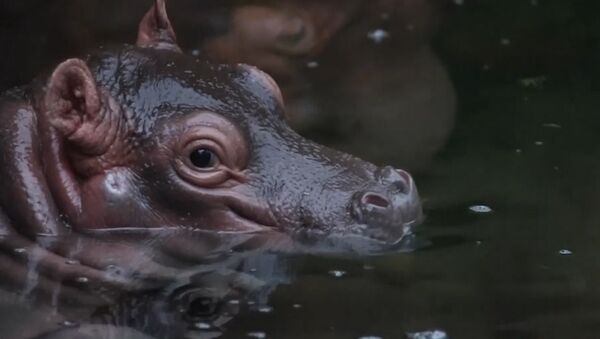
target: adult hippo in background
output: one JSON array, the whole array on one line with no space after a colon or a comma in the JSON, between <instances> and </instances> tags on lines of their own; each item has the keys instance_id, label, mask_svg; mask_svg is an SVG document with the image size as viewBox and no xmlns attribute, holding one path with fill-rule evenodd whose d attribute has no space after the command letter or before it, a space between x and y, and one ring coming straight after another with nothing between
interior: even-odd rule
<instances>
[{"instance_id":1,"label":"adult hippo in background","mask_svg":"<svg viewBox=\"0 0 600 339\"><path fill-rule=\"evenodd\" d=\"M282 89L291 126L302 135L377 163L388 163L411 170L426 170L431 159L445 144L454 124L455 99L453 86L441 62L429 46L447 10L439 0L285 0L281 1L261 0L244 1L230 0L177 0L170 4L181 47L186 52L208 57L214 62L235 64L241 62L256 66L273 76ZM19 72L5 69L6 78L27 81L49 60L59 61L109 42L119 43L132 33L147 0L74 2L62 0L45 3L24 0L17 4L7 3L2 10L9 14L5 21L21 37L14 42L14 33L9 32L6 40L34 51L31 55L0 55L12 64L17 60ZM19 27L30 21L36 21L35 26ZM28 70L27 65L35 65L35 71ZM27 20L12 19L26 16Z\"/></svg>"},{"instance_id":2,"label":"adult hippo in background","mask_svg":"<svg viewBox=\"0 0 600 339\"><path fill-rule=\"evenodd\" d=\"M430 47L435 32L442 19L443 6L439 0L285 0L281 1L239 1L212 3L178 1L175 11L190 28L197 21L197 29L184 30L183 45L192 48L197 45L200 52L217 61L232 63L242 62L255 65L273 76L282 88L292 126L302 134L339 149L356 154L371 161L392 163L413 170L426 170L437 151L444 147L453 127L456 102L454 88L442 63ZM183 10L195 7L199 10Z\"/></svg>"}]
</instances>

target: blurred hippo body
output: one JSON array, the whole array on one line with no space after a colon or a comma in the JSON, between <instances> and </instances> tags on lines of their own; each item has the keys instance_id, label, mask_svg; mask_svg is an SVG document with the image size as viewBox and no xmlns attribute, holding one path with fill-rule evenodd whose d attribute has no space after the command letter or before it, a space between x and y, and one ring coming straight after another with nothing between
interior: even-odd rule
<instances>
[{"instance_id":1,"label":"blurred hippo body","mask_svg":"<svg viewBox=\"0 0 600 339\"><path fill-rule=\"evenodd\" d=\"M0 100L0 112L5 120L0 132L2 155L0 194L2 233L17 233L31 237L59 235L72 230L152 228L179 228L241 233L277 230L284 234L364 238L387 244L395 244L422 215L418 195L410 174L390 167L378 168L374 165L306 140L291 130L284 118L281 95L274 81L258 69L244 65L228 66L213 65L181 54L162 2L158 1L141 22L136 46L124 46L117 49L102 49L84 59L69 59L57 66L49 76L37 78L29 87L8 92Z\"/></svg>"}]
</instances>

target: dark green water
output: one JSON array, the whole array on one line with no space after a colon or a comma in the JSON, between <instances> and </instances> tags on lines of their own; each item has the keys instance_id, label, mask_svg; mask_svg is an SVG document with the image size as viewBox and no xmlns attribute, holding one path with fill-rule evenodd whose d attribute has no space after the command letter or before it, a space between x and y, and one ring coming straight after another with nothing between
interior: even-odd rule
<instances>
[{"instance_id":1,"label":"dark green water","mask_svg":"<svg viewBox=\"0 0 600 339\"><path fill-rule=\"evenodd\" d=\"M260 330L275 338L357 338L370 335L385 338L403 338L405 333L437 329L445 331L450 338L598 338L600 329L600 167L600 84L598 80L598 20L589 20L597 4L578 2L540 1L536 7L528 1L494 2L466 2L464 8L456 8L444 32L437 36L435 46L446 62L458 93L458 107L456 127L447 146L417 181L425 201L427 220L419 230L419 235L432 241L430 247L410 253L360 260L327 260L317 257L305 258L292 285L280 287L271 297L272 314L244 314L234 322L227 337L236 338L249 331ZM492 213L473 213L468 207L481 204L491 207ZM327 273L331 270L342 270L348 273L339 279ZM303 305L299 310L291 307L295 302ZM511 43L505 46L501 39L509 39Z\"/></svg>"},{"instance_id":2,"label":"dark green water","mask_svg":"<svg viewBox=\"0 0 600 339\"><path fill-rule=\"evenodd\" d=\"M477 111L461 121L448 148L440 156L431 173L419 181L426 204L427 220L418 232L433 242L431 247L410 253L363 260L326 260L308 257L297 273L294 284L279 288L272 296L273 314L251 314L235 323L232 337L255 328L262 329L276 337L305 338L307 331L315 338L357 338L363 335L376 335L385 338L401 338L403 333L442 328L452 338L596 338L600 329L600 265L598 249L600 224L598 209L598 120L595 116L600 99L583 79L555 81L549 73L547 82L539 89L523 88L518 81L490 83L478 93L472 95L465 106ZM468 207L481 203L492 208L494 212L476 214ZM347 275L337 279L327 273L334 269L347 271ZM292 309L293 302L303 304L301 309ZM374 267L365 271L364 264Z\"/></svg>"}]
</instances>

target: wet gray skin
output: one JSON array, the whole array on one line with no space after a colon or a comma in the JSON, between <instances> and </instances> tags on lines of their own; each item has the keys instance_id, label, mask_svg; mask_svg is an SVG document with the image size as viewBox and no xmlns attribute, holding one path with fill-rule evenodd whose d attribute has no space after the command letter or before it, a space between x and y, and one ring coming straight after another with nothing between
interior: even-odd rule
<instances>
[{"instance_id":1,"label":"wet gray skin","mask_svg":"<svg viewBox=\"0 0 600 339\"><path fill-rule=\"evenodd\" d=\"M131 228L183 228L235 233L276 232L309 242L334 239L332 244L350 249L371 248L352 245L358 241L367 241L383 248L397 243L421 217L421 208L415 184L407 172L389 167L380 167L314 143L300 136L288 126L279 89L272 79L257 69L246 65L230 66L213 65L180 53L162 1L158 1L141 22L137 45L97 51L84 59L69 59L57 66L49 76L41 77L28 87L5 94L0 101L0 110L5 122L0 129L0 138L3 156L0 174L3 178L0 189L3 232L30 236L55 235L75 230L80 231Z\"/></svg>"}]
</instances>

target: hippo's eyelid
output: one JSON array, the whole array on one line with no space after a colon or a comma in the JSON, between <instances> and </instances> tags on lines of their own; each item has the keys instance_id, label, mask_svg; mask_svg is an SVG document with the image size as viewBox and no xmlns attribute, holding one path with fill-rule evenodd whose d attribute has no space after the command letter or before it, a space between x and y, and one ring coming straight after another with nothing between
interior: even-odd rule
<instances>
[{"instance_id":1,"label":"hippo's eyelid","mask_svg":"<svg viewBox=\"0 0 600 339\"><path fill-rule=\"evenodd\" d=\"M234 170L229 168L224 168L224 169L232 178L240 183L246 183L249 181L249 177L245 172L245 171Z\"/></svg>"}]
</instances>

